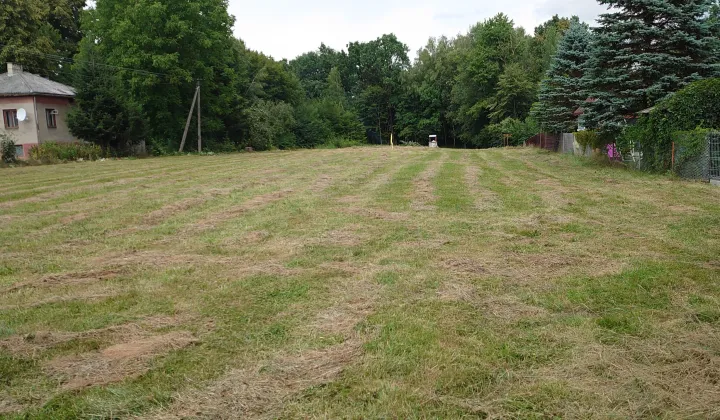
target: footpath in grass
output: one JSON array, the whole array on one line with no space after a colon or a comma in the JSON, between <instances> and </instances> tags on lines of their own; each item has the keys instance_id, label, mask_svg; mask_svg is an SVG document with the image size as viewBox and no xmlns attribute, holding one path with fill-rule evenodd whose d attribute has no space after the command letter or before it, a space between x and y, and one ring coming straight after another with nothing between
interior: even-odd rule
<instances>
[{"instance_id":1,"label":"footpath in grass","mask_svg":"<svg viewBox=\"0 0 720 420\"><path fill-rule=\"evenodd\" d=\"M0 202L0 418L405 418L409 417L552 418L720 418L720 188L599 166L574 158L527 149L455 150L364 148L97 162L3 170Z\"/></svg>"}]
</instances>

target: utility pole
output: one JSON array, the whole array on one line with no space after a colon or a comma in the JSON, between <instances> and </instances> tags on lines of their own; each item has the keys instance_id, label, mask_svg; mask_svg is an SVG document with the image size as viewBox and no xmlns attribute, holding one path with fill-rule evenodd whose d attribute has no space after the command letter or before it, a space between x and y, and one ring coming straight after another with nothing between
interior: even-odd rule
<instances>
[{"instance_id":1,"label":"utility pole","mask_svg":"<svg viewBox=\"0 0 720 420\"><path fill-rule=\"evenodd\" d=\"M198 153L202 153L202 144L201 121L201 90L200 81L198 78L197 85L197 101L198 103L197 116L198 122L197 120L198 127L197 125L198 131Z\"/></svg>"},{"instance_id":2,"label":"utility pole","mask_svg":"<svg viewBox=\"0 0 720 420\"><path fill-rule=\"evenodd\" d=\"M198 100L199 94L199 82L198 82L193 99L190 111L187 119L186 124L179 151L181 154L183 151L188 132L195 105L196 101ZM200 126L198 122L198 130L200 133ZM200 111L198 108L198 115L200 115Z\"/></svg>"}]
</instances>

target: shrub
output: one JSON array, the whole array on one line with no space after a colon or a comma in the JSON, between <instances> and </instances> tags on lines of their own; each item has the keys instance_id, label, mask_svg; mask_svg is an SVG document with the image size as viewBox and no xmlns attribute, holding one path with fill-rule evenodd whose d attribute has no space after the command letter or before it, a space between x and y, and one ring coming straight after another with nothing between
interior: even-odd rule
<instances>
[{"instance_id":1,"label":"shrub","mask_svg":"<svg viewBox=\"0 0 720 420\"><path fill-rule=\"evenodd\" d=\"M400 146L415 147L421 147L422 145L420 143L412 141L400 141L399 143Z\"/></svg>"},{"instance_id":2,"label":"shrub","mask_svg":"<svg viewBox=\"0 0 720 420\"><path fill-rule=\"evenodd\" d=\"M8 135L0 132L0 156L2 156L2 160L7 163L12 163L16 161L16 146L14 140Z\"/></svg>"},{"instance_id":3,"label":"shrub","mask_svg":"<svg viewBox=\"0 0 720 420\"><path fill-rule=\"evenodd\" d=\"M31 158L40 161L73 161L81 159L86 160L96 160L103 156L103 151L101 147L95 144L87 143L61 143L49 142L37 145L31 148L30 153Z\"/></svg>"},{"instance_id":4,"label":"shrub","mask_svg":"<svg viewBox=\"0 0 720 420\"><path fill-rule=\"evenodd\" d=\"M581 131L574 133L577 143L584 148L589 147L594 150L597 149L602 149L608 144L614 143L612 139L607 138L607 136L602 135L596 131L590 130Z\"/></svg>"},{"instance_id":5,"label":"shrub","mask_svg":"<svg viewBox=\"0 0 720 420\"><path fill-rule=\"evenodd\" d=\"M318 149L332 149L345 148L357 146L361 145L363 143L360 141L342 138L334 138L329 140L324 143L317 146Z\"/></svg>"},{"instance_id":6,"label":"shrub","mask_svg":"<svg viewBox=\"0 0 720 420\"><path fill-rule=\"evenodd\" d=\"M720 78L707 79L692 83L668 98L658 103L650 114L641 118L636 125L627 128L618 141L624 145L639 145L643 153L642 168L653 171L662 171L670 169L672 158L672 143L678 137L677 133L690 131L698 129L720 129Z\"/></svg>"}]
</instances>

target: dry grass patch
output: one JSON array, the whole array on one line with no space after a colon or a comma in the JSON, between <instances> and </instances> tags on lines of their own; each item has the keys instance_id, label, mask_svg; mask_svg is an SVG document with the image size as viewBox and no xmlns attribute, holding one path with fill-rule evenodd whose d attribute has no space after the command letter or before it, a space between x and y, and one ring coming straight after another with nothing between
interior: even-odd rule
<instances>
[{"instance_id":1,"label":"dry grass patch","mask_svg":"<svg viewBox=\"0 0 720 420\"><path fill-rule=\"evenodd\" d=\"M525 319L541 318L546 316L550 313L544 308L526 304L514 295L500 295L498 296L489 296L482 300L480 305L483 309L484 313L504 322L516 322Z\"/></svg>"},{"instance_id":2,"label":"dry grass patch","mask_svg":"<svg viewBox=\"0 0 720 420\"><path fill-rule=\"evenodd\" d=\"M107 280L113 279L122 274L122 270L96 270L67 273L44 276L38 279L20 282L16 283L5 289L1 293L8 293L28 288L45 288L59 286L68 286L95 283Z\"/></svg>"},{"instance_id":3,"label":"dry grass patch","mask_svg":"<svg viewBox=\"0 0 720 420\"><path fill-rule=\"evenodd\" d=\"M98 352L86 353L80 355L56 358L46 363L45 368L49 375L58 378L62 383L62 387L67 390L75 390L87 387L108 384L138 377L149 370L153 359L171 352L199 342L191 333L179 331L145 338L136 339L110 346Z\"/></svg>"},{"instance_id":4,"label":"dry grass patch","mask_svg":"<svg viewBox=\"0 0 720 420\"><path fill-rule=\"evenodd\" d=\"M287 399L305 389L330 382L337 378L347 366L360 356L362 341L357 338L319 350L312 350L297 354L280 355L271 360L249 368L234 370L206 388L177 397L176 401L170 408L151 417L158 419L207 418L272 418L279 413Z\"/></svg>"}]
</instances>

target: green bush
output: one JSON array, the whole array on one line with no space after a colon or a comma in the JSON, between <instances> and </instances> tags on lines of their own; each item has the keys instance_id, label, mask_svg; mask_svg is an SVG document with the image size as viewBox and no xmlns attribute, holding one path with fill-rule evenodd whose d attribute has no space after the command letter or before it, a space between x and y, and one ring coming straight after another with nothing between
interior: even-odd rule
<instances>
[{"instance_id":1,"label":"green bush","mask_svg":"<svg viewBox=\"0 0 720 420\"><path fill-rule=\"evenodd\" d=\"M355 140L348 139L342 138L333 138L317 146L316 148L321 149L335 149L352 147L362 145L363 142Z\"/></svg>"},{"instance_id":2,"label":"green bush","mask_svg":"<svg viewBox=\"0 0 720 420\"><path fill-rule=\"evenodd\" d=\"M7 163L12 163L16 161L16 146L14 140L8 135L0 132L0 155L3 161Z\"/></svg>"},{"instance_id":3,"label":"green bush","mask_svg":"<svg viewBox=\"0 0 720 420\"><path fill-rule=\"evenodd\" d=\"M99 145L88 143L61 143L49 142L33 146L30 150L30 157L35 160L42 161L75 161L80 159L87 160L95 160L100 158L104 155L102 149Z\"/></svg>"},{"instance_id":4,"label":"green bush","mask_svg":"<svg viewBox=\"0 0 720 420\"><path fill-rule=\"evenodd\" d=\"M497 124L490 124L483 129L480 135L473 143L479 147L495 147L504 146L505 134L510 134L509 144L512 146L522 145L528 139L537 134L541 131L535 120L529 116L524 121L513 118L507 118Z\"/></svg>"},{"instance_id":5,"label":"green bush","mask_svg":"<svg viewBox=\"0 0 720 420\"><path fill-rule=\"evenodd\" d=\"M639 145L643 153L642 167L647 170L656 171L664 171L670 169L672 160L672 142L682 138L678 133L692 131L698 129L720 129L720 78L713 78L694 82L665 100L658 103L650 114L641 118L636 125L627 128L618 141L620 145Z\"/></svg>"},{"instance_id":6,"label":"green bush","mask_svg":"<svg viewBox=\"0 0 720 420\"><path fill-rule=\"evenodd\" d=\"M603 149L608 144L614 143L613 139L608 137L608 135L603 135L596 131L590 130L586 130L574 133L577 143L584 148L589 147L594 150L597 149Z\"/></svg>"}]
</instances>

